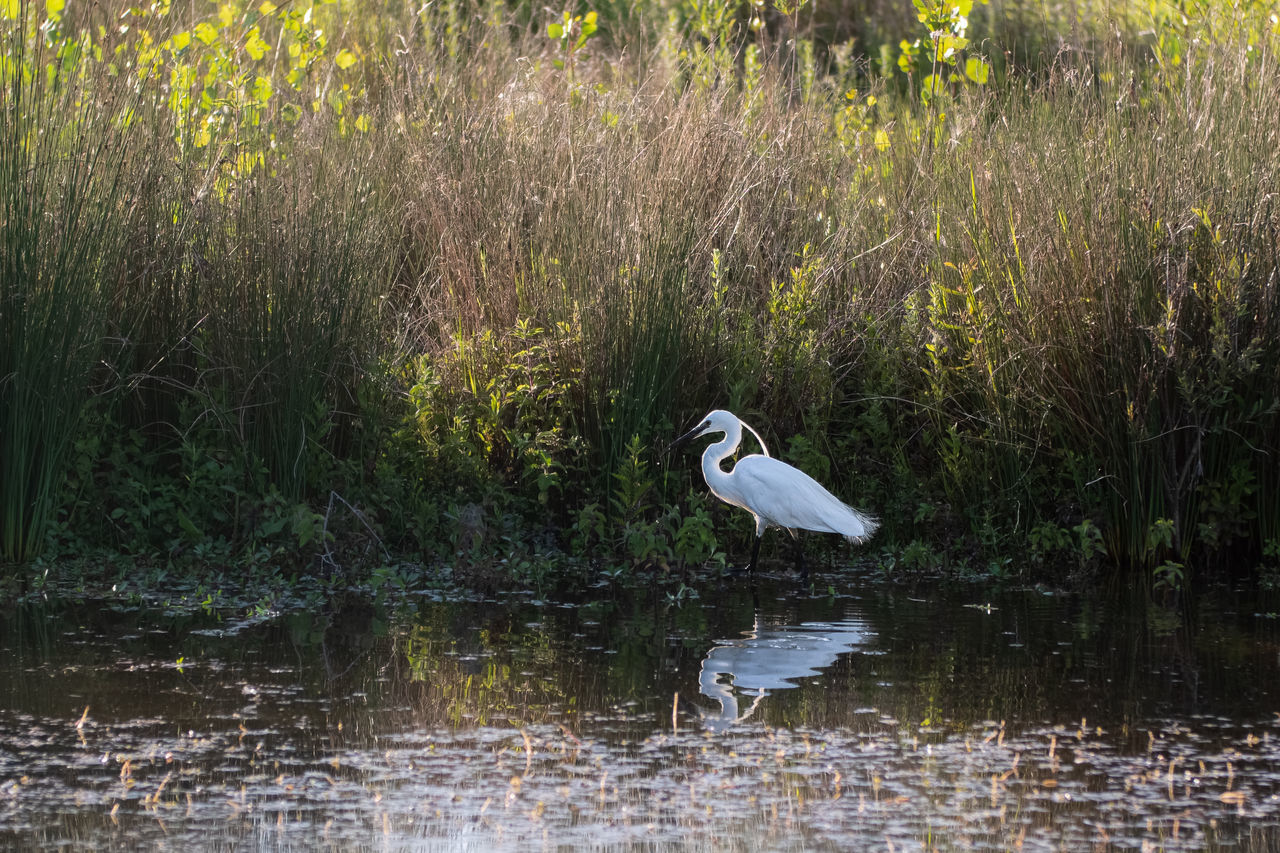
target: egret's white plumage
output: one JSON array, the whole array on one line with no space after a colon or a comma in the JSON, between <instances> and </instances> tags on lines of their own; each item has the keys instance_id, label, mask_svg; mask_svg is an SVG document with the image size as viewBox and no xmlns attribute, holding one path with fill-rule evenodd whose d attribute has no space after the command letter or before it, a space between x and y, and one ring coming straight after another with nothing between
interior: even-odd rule
<instances>
[{"instance_id":1,"label":"egret's white plumage","mask_svg":"<svg viewBox=\"0 0 1280 853\"><path fill-rule=\"evenodd\" d=\"M751 454L742 458L727 473L719 466L736 451L741 442L744 427L759 439L755 430L728 411L714 410L707 414L698 426L675 441L676 445L708 433L723 432L724 438L708 446L702 456L702 469L708 488L721 500L751 512L756 520L756 540L749 569L754 569L761 537L768 526L785 527L794 537L799 529L840 534L855 544L869 538L879 526L877 520L843 503L809 475L790 465L767 455L767 448L760 442L764 454Z\"/></svg>"}]
</instances>

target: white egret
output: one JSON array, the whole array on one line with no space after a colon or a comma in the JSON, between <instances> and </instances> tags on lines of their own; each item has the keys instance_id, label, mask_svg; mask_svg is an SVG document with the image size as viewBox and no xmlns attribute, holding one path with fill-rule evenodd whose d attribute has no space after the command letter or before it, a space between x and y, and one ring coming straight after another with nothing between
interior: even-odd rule
<instances>
[{"instance_id":1,"label":"white egret","mask_svg":"<svg viewBox=\"0 0 1280 853\"><path fill-rule=\"evenodd\" d=\"M719 466L740 446L744 426L759 440L756 431L729 411L713 410L694 428L673 442L672 448L708 433L724 432L723 439L708 446L702 456L702 470L708 487L720 500L752 512L756 522L756 537L747 571L754 572L763 533L770 526L786 528L795 541L798 566L803 576L808 576L797 532L801 529L839 534L855 544L864 541L880 526L876 519L843 503L809 475L788 464L769 456L764 443L760 442L763 454L744 455L728 473Z\"/></svg>"}]
</instances>

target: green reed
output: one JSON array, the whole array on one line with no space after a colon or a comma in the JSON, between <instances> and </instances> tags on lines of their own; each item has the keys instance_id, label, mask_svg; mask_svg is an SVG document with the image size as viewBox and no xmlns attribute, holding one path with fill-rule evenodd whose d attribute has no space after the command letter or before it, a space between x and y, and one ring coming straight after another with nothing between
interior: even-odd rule
<instances>
[{"instance_id":1,"label":"green reed","mask_svg":"<svg viewBox=\"0 0 1280 853\"><path fill-rule=\"evenodd\" d=\"M273 172L265 167L227 182L224 199L210 201L186 248L206 262L206 268L176 270L187 297L201 373L191 389L223 421L234 441L265 466L271 481L285 493L295 497L330 484L314 482L315 459L331 449L329 432L356 408L356 386L372 354L378 295L386 292L390 276L386 242L387 220L379 214L385 189L362 174L361 145L322 137L297 151L289 168Z\"/></svg>"},{"instance_id":2,"label":"green reed","mask_svg":"<svg viewBox=\"0 0 1280 853\"><path fill-rule=\"evenodd\" d=\"M1276 126L1265 75L1269 45L1249 47L1217 23L1222 55L1200 50L1171 29L1155 54L1088 32L1092 54L1065 53L1038 78L1010 78L1000 88L950 84L925 105L884 81L832 77L797 105L777 67L754 68L748 85L708 90L657 68L627 66L565 100L557 72L546 67L510 77L497 98L492 77L459 72L490 97L432 113L448 140L466 133L470 146L426 151L472 229L438 228L448 242L465 232L483 249L436 254L439 278L454 287L438 309L466 324L484 321L472 303L510 329L520 314L569 318L583 333L583 423L603 461L666 415L684 421L714 403L760 412L783 436L801 432L798 454L820 446L837 476L866 481L862 460L889 459L897 484L911 483L922 517L949 517L975 537L1012 544L1039 524L1098 525L1113 559L1144 566L1187 557L1196 541L1258 540L1252 521L1224 526L1234 505L1237 519L1274 504L1268 459L1275 451L1273 312L1273 220L1265 191L1277 161L1247 128ZM832 105L845 105L832 135Z\"/></svg>"},{"instance_id":3,"label":"green reed","mask_svg":"<svg viewBox=\"0 0 1280 853\"><path fill-rule=\"evenodd\" d=\"M126 381L113 398L164 476L183 476L175 447L203 442L244 469L243 493L275 489L302 503L321 495L339 467L353 484L389 454L418 455L404 418L471 432L439 451L484 456L439 471L496 471L495 483L543 483L556 470L557 503L605 505L618 465L714 405L729 405L781 440L776 449L885 515L885 544L971 558L1025 543L1079 541L1080 564L1098 553L1148 572L1171 562L1258 556L1280 534L1276 215L1272 195L1280 167L1273 26L1212 2L1193 23L1153 7L1124 7L1120 39L1089 23L1050 20L1070 41L1057 56L1029 55L1048 43L1023 14L929 4L945 33L881 5L865 32L894 33L866 56L819 38L839 22L800 14L750 31L721 16L714 38L680 15L628 16L635 33L601 29L577 42L518 11L468 15L461 4L376 14L351 29L369 43L342 43L301 9L230 4L216 22L136 11L137 26L103 47L117 64L82 62L75 78L108 97L77 100L67 74L8 77L5 116L5 306L0 323L14 326L0 388L34 433L5 429L6 530L28 529L28 506L52 507L49 483L11 466L53 471L65 437L33 446L49 411L71 430L113 316L131 321L107 360ZM144 122L66 122L61 116L123 101L120 68L145 59L161 64ZM393 395L360 391L399 382L368 367L409 363L432 388L408 407L459 405L456 412L403 412ZM58 296L66 316L10 308L38 304L23 291ZM358 420L365 437L392 435L405 446L353 445ZM362 481L367 493L415 494L415 488ZM978 36L1021 42L1003 54ZM101 309L102 282L111 282L112 312ZM494 382L537 376L509 393ZM63 402L35 407L35 388ZM26 532L14 557L37 549Z\"/></svg>"},{"instance_id":4,"label":"green reed","mask_svg":"<svg viewBox=\"0 0 1280 853\"><path fill-rule=\"evenodd\" d=\"M1243 68L1208 52L1185 57L1197 70L1162 79L1145 97L1127 91L1117 69L1060 105L1001 103L1002 124L975 131L982 143L949 159L941 219L950 223L936 276L949 299L931 323L949 348L948 369L958 375L960 398L999 429L981 433L1018 448L1026 469L1039 463L1043 478L1074 465L1083 466L1070 493L1051 488L1058 501L1069 495L1085 513L1098 512L1108 550L1117 561L1149 565L1167 556L1185 560L1195 546L1226 547L1242 530L1213 532L1224 513L1253 515L1254 472L1269 471L1274 446L1280 349L1275 344L1275 221L1264 187L1276 177L1276 107L1266 86L1238 85ZM1260 68L1239 43L1237 61ZM1164 525L1173 535L1152 537Z\"/></svg>"},{"instance_id":5,"label":"green reed","mask_svg":"<svg viewBox=\"0 0 1280 853\"><path fill-rule=\"evenodd\" d=\"M17 20L3 21L0 87L0 558L22 562L41 551L47 526L57 509L67 447L78 429L80 412L91 394L91 377L102 354L107 334L127 335L129 318L113 311L123 279L121 265L132 212L126 176L136 153L125 144L133 101L128 93L98 91L84 77L86 61L74 40L47 49L44 34L26 26L25 2Z\"/></svg>"}]
</instances>

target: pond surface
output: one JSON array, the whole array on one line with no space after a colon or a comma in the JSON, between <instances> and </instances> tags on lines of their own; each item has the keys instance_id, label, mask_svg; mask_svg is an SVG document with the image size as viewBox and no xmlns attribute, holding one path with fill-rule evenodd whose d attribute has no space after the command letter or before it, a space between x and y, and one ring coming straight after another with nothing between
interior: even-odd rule
<instances>
[{"instance_id":1,"label":"pond surface","mask_svg":"<svg viewBox=\"0 0 1280 853\"><path fill-rule=\"evenodd\" d=\"M0 849L369 850L681 849L886 850L1272 849L1280 840L1280 620L1251 600L1221 591L1178 613L1024 590L991 595L962 589L889 589L831 575L831 594L812 597L786 578L708 585L678 606L662 594L633 593L591 606L529 600L443 602L424 597L392 614L357 598L336 603L325 612L258 616L240 621L103 602L22 607L0 615Z\"/></svg>"}]
</instances>

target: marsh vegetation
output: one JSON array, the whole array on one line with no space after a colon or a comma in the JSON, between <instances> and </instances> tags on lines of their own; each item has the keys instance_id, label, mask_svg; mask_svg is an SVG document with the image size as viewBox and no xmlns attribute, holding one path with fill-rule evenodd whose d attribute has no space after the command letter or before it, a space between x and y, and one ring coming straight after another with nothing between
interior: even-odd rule
<instances>
[{"instance_id":1,"label":"marsh vegetation","mask_svg":"<svg viewBox=\"0 0 1280 853\"><path fill-rule=\"evenodd\" d=\"M1280 312L1275 188L1280 185L1280 99L1275 11L1265 3L1189 2L1034 4L932 0L903 4L704 0L585 4L551 12L525 3L168 2L137 6L18 0L0 4L0 551L26 581L73 556L103 565L329 576L428 566L476 587L544 585L549 565L588 585L636 572L714 566L747 547L750 524L706 500L690 459L665 460L656 449L713 406L747 415L787 459L885 522L869 556L880 570L1059 580L1115 566L1155 590L1177 591L1200 575L1243 574L1268 584L1280 578Z\"/></svg>"}]
</instances>

